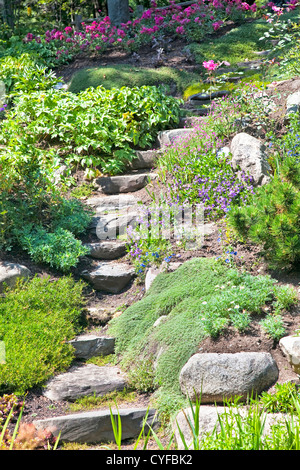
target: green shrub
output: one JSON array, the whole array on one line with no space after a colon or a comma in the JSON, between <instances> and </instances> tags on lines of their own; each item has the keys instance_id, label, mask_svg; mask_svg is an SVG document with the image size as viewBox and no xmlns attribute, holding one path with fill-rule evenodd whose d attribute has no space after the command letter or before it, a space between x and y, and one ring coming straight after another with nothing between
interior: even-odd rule
<instances>
[{"instance_id":1,"label":"green shrub","mask_svg":"<svg viewBox=\"0 0 300 470\"><path fill-rule=\"evenodd\" d=\"M300 221L299 217L300 209L300 163L296 161L294 157L288 157L280 166L280 174L276 174L270 183L258 189L255 196L251 199L249 205L242 207L232 207L228 214L228 223L243 240L250 240L263 246L264 255L269 262L271 266L280 266L284 267L295 266L300 262Z\"/></svg>"},{"instance_id":2,"label":"green shrub","mask_svg":"<svg viewBox=\"0 0 300 470\"><path fill-rule=\"evenodd\" d=\"M71 363L74 357L74 350L68 342L81 330L81 311L83 304L82 295L83 283L77 283L70 277L63 277L52 282L48 277L43 279L36 277L29 281L18 284L15 290L7 290L0 300L0 339L5 342L6 352L6 363L0 366L0 393L13 393L22 394L32 387L41 385L55 373L66 369Z\"/></svg>"},{"instance_id":3,"label":"green shrub","mask_svg":"<svg viewBox=\"0 0 300 470\"><path fill-rule=\"evenodd\" d=\"M159 131L175 125L179 119L179 100L166 96L161 88L143 86L138 88L126 88L106 90L102 87L94 89L88 89L76 95L72 93L54 90L20 95L13 110L7 114L7 119L3 122L0 139L8 147L14 147L16 140L21 142L27 147L39 145L43 145L47 148L56 147L58 156L65 160L67 166L77 166L90 170L90 175L95 175L95 168L105 173L115 174L122 171L126 165L135 155L133 147L145 148L150 145Z\"/></svg>"}]
</instances>

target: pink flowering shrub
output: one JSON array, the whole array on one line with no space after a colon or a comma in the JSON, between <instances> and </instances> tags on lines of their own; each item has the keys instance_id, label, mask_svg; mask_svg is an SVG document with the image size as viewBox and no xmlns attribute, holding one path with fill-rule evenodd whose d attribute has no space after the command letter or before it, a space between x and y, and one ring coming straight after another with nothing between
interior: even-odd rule
<instances>
[{"instance_id":1,"label":"pink flowering shrub","mask_svg":"<svg viewBox=\"0 0 300 470\"><path fill-rule=\"evenodd\" d=\"M83 31L74 31L69 25L61 31L55 29L51 31L46 31L43 37L36 37L30 33L23 39L27 44L34 41L55 45L57 61L62 61L63 57L76 54L81 51L85 51L101 53L111 46L118 46L129 51L138 50L139 47L153 42L154 38L164 35L171 35L175 37L183 37L188 40L198 40L207 34L217 31L223 26L226 20L238 14L243 16L253 15L257 10L256 4L251 5L240 0L199 0L186 8L177 5L171 0L168 8L157 9L154 1L152 7L142 13L140 17L122 24L118 27L113 26L108 16L88 24L82 23Z\"/></svg>"}]
</instances>

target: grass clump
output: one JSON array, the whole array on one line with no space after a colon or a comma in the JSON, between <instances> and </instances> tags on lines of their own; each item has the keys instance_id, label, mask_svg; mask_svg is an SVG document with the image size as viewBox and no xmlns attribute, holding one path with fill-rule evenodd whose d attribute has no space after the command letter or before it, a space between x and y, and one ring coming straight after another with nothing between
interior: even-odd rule
<instances>
[{"instance_id":1,"label":"grass clump","mask_svg":"<svg viewBox=\"0 0 300 470\"><path fill-rule=\"evenodd\" d=\"M6 356L6 362L0 367L0 393L11 393L22 394L31 388L42 384L53 374L66 369L71 363L74 357L74 350L68 342L81 330L81 316L83 283L75 283L71 277L63 277L53 281L48 278L40 278L36 277L27 282L19 282L15 290L7 290L0 300L0 339L5 342Z\"/></svg>"},{"instance_id":2,"label":"grass clump","mask_svg":"<svg viewBox=\"0 0 300 470\"><path fill-rule=\"evenodd\" d=\"M151 68L134 67L129 65L116 65L109 67L96 67L81 70L74 74L69 85L69 91L73 93L78 93L88 88L96 88L101 85L106 89L119 89L124 86L129 87L153 86L164 85L170 90L174 88L181 93L189 85L191 81L195 81L199 79L199 74L188 72L168 67L160 67L159 69Z\"/></svg>"},{"instance_id":3,"label":"grass clump","mask_svg":"<svg viewBox=\"0 0 300 470\"><path fill-rule=\"evenodd\" d=\"M182 403L182 396L179 385L179 373L192 354L196 353L201 342L207 337L217 337L231 324L238 330L247 328L252 314L260 314L265 319L264 307L268 306L271 312L275 310L279 286L268 276L253 276L247 273L241 273L236 269L228 267L212 258L197 258L186 262L173 273L158 275L144 298L124 311L122 315L111 321L109 330L116 338L116 354L120 355L121 364L130 371L139 367L142 361L153 359L153 367L149 374L153 374L152 383L156 384L158 398L162 407L172 409L172 403ZM166 315L166 320L153 327L156 320L162 315Z\"/></svg>"}]
</instances>

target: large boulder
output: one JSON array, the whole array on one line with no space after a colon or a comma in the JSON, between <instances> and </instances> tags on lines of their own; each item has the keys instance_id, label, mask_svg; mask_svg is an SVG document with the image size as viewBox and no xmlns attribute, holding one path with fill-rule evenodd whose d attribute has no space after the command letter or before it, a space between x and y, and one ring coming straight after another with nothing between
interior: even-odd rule
<instances>
[{"instance_id":1,"label":"large boulder","mask_svg":"<svg viewBox=\"0 0 300 470\"><path fill-rule=\"evenodd\" d=\"M223 399L229 399L238 396L245 400L249 396L258 394L272 386L278 380L278 367L271 354L263 352L242 352L233 354L229 353L222 354L218 353L203 353L193 355L181 370L179 379L182 392L194 401L196 396L201 396L201 403L223 403Z\"/></svg>"},{"instance_id":2,"label":"large boulder","mask_svg":"<svg viewBox=\"0 0 300 470\"><path fill-rule=\"evenodd\" d=\"M114 442L115 440L112 426L110 410L108 409L99 410L84 412L33 421L36 429L52 429L55 436L60 435L60 442L66 442L86 443L88 444L110 442ZM122 440L136 438L140 433L144 427L146 434L150 426L156 430L159 425L156 415L156 410L143 408L126 408L128 409L111 410L114 419L117 419L118 413L121 419L122 433Z\"/></svg>"},{"instance_id":3,"label":"large boulder","mask_svg":"<svg viewBox=\"0 0 300 470\"><path fill-rule=\"evenodd\" d=\"M244 132L236 134L232 140L230 150L232 155L231 162L234 169L238 170L239 177L242 178L242 174L245 173L252 177L254 186L257 186L267 184L270 180L270 173L271 169L269 163L268 163L264 145L256 138Z\"/></svg>"},{"instance_id":4,"label":"large boulder","mask_svg":"<svg viewBox=\"0 0 300 470\"><path fill-rule=\"evenodd\" d=\"M0 262L0 293L3 292L6 286L12 288L16 287L16 284L19 279L28 279L31 275L31 271L26 267L20 264L3 261L4 262Z\"/></svg>"},{"instance_id":5,"label":"large boulder","mask_svg":"<svg viewBox=\"0 0 300 470\"><path fill-rule=\"evenodd\" d=\"M43 392L44 396L54 401L73 401L81 397L94 395L97 396L103 396L113 391L123 391L127 384L127 380L125 376L119 368L114 366L97 366L93 364L78 365L72 367L66 372L53 377L47 383Z\"/></svg>"}]
</instances>

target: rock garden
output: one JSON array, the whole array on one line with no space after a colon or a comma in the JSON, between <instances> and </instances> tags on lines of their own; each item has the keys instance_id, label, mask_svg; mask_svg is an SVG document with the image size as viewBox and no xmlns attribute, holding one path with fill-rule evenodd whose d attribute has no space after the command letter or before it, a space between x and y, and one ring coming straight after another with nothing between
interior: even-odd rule
<instances>
[{"instance_id":1,"label":"rock garden","mask_svg":"<svg viewBox=\"0 0 300 470\"><path fill-rule=\"evenodd\" d=\"M300 149L299 7L292 0L288 5L203 1L143 7L133 4L130 18L115 27L112 16L102 15L72 27L65 21L49 30L30 17L26 32L4 33L0 53L1 105L0 150L0 449L115 450L187 449L200 450L299 450L300 384L300 275Z\"/></svg>"}]
</instances>

